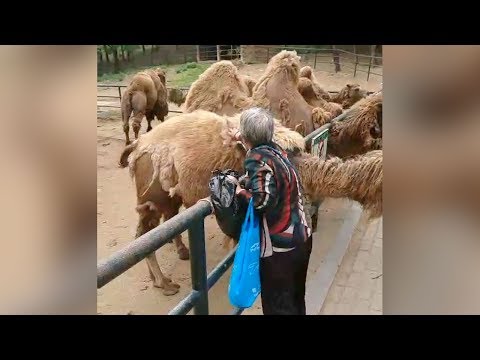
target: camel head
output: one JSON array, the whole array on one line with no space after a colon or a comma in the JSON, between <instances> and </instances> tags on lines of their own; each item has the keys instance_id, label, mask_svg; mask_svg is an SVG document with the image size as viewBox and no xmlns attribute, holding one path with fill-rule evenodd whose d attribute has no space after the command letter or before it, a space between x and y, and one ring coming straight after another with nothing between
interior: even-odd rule
<instances>
[{"instance_id":1,"label":"camel head","mask_svg":"<svg viewBox=\"0 0 480 360\"><path fill-rule=\"evenodd\" d=\"M154 72L158 75L160 79L164 86L165 84L166 86L166 75L165 71L158 67L159 68L154 69Z\"/></svg>"},{"instance_id":2,"label":"camel head","mask_svg":"<svg viewBox=\"0 0 480 360\"><path fill-rule=\"evenodd\" d=\"M360 100L366 97L367 96L367 92L364 88L363 90L360 85L355 83L348 83L341 91L341 93L343 93L345 98L349 99L352 103Z\"/></svg>"},{"instance_id":3,"label":"camel head","mask_svg":"<svg viewBox=\"0 0 480 360\"><path fill-rule=\"evenodd\" d=\"M291 51L283 50L271 58L269 62L265 71L266 74L271 73L278 73L282 71L286 73L288 78L296 84L298 83L298 81L300 70L300 58L295 51Z\"/></svg>"}]
</instances>

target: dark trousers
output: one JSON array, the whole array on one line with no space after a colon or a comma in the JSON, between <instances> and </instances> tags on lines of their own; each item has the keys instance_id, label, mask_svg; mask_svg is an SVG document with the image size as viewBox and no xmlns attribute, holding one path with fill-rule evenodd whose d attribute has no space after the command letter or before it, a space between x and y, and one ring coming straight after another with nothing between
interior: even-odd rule
<instances>
[{"instance_id":1,"label":"dark trousers","mask_svg":"<svg viewBox=\"0 0 480 360\"><path fill-rule=\"evenodd\" d=\"M271 257L261 258L260 265L261 293L262 306L264 315L306 315L305 300L305 287L308 265L312 247L312 236L307 241L289 252L281 253L274 252Z\"/></svg>"}]
</instances>

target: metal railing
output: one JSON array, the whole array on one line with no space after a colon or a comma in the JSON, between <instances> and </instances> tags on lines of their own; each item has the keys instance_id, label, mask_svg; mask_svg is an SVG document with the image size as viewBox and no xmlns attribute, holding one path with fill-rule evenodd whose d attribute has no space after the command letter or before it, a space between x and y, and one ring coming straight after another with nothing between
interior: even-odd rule
<instances>
[{"instance_id":1,"label":"metal railing","mask_svg":"<svg viewBox=\"0 0 480 360\"><path fill-rule=\"evenodd\" d=\"M213 286L226 272L232 264L235 256L236 248L232 249L222 261L207 275L204 224L205 217L213 213L212 206L208 199L201 199L194 205L137 238L126 246L108 257L97 264L97 289L101 288L163 246L175 237L188 230L189 245L191 257L191 269L192 291L171 310L167 315L186 315L192 308L195 315L209 315L208 292ZM318 134L327 128L330 128L331 124L327 123L305 137L306 149L308 151L311 140ZM331 121L342 121L350 110L348 110ZM230 315L240 315L244 309L234 308ZM319 202L314 206L319 207Z\"/></svg>"},{"instance_id":2,"label":"metal railing","mask_svg":"<svg viewBox=\"0 0 480 360\"><path fill-rule=\"evenodd\" d=\"M118 90L118 96L110 95L101 95L97 94L97 99L100 98L107 98L118 99L119 101L118 107L117 105L102 105L104 104L99 105L97 100L97 109L100 108L116 108L120 109L121 108L120 103L121 105L122 93L121 88L126 88L127 86L128 85L118 84L97 84L98 89L99 88L117 88ZM175 89L188 92L189 87L179 87ZM169 110L169 113L182 113L182 111L176 110ZM171 87L167 87L167 91L168 91L173 88Z\"/></svg>"}]
</instances>

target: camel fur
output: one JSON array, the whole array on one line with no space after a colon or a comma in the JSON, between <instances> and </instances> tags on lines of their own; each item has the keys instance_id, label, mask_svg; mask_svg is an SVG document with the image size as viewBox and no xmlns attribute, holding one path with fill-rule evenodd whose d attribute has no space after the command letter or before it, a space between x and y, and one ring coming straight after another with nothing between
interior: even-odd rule
<instances>
[{"instance_id":1,"label":"camel fur","mask_svg":"<svg viewBox=\"0 0 480 360\"><path fill-rule=\"evenodd\" d=\"M311 81L313 90L318 98L322 98L326 101L331 101L331 96L328 91L324 90L320 85L315 76L311 67L309 66L305 66L300 69L299 77L301 78L305 78Z\"/></svg>"},{"instance_id":2,"label":"camel fur","mask_svg":"<svg viewBox=\"0 0 480 360\"><path fill-rule=\"evenodd\" d=\"M372 218L378 217L382 215L382 196L383 174L383 153L380 149L368 153L362 156L357 156L351 159L343 160L337 157L330 158L324 161L320 161L318 157L305 153L292 157L293 162L297 168L305 191L313 201L326 197L343 198L348 198L359 202Z\"/></svg>"},{"instance_id":3,"label":"camel fur","mask_svg":"<svg viewBox=\"0 0 480 360\"><path fill-rule=\"evenodd\" d=\"M362 89L359 84L348 83L339 92L333 96L331 101L342 105L343 109L348 109L357 102L367 96L366 90Z\"/></svg>"},{"instance_id":4,"label":"camel fur","mask_svg":"<svg viewBox=\"0 0 480 360\"><path fill-rule=\"evenodd\" d=\"M315 89L312 81L305 77L300 77L298 84L298 91L309 105L315 108L320 108L324 110L327 114L326 115L327 117L326 122L330 122L334 118L342 114L343 110L342 106L336 103L327 101L323 98L321 96Z\"/></svg>"},{"instance_id":5,"label":"camel fur","mask_svg":"<svg viewBox=\"0 0 480 360\"><path fill-rule=\"evenodd\" d=\"M381 149L382 125L382 93L376 93L360 101L353 106L343 120L332 122L329 132L327 151L330 156L336 156L344 158L365 153L369 151Z\"/></svg>"},{"instance_id":6,"label":"camel fur","mask_svg":"<svg viewBox=\"0 0 480 360\"><path fill-rule=\"evenodd\" d=\"M298 86L300 66L300 58L295 51L289 51L283 50L271 58L262 77L258 81L253 90L253 97L254 105L268 109L280 120L283 125L293 130L297 130L305 135L311 133L314 129L314 122L312 119L312 112L313 108L309 105L298 91Z\"/></svg>"},{"instance_id":7,"label":"camel fur","mask_svg":"<svg viewBox=\"0 0 480 360\"><path fill-rule=\"evenodd\" d=\"M203 73L199 77L191 86L186 97L185 104L186 113L190 113L200 109L212 112L221 115L233 115L251 107L252 100L249 96L249 90L247 85L244 80L240 77L237 67L230 61L225 60L214 63Z\"/></svg>"},{"instance_id":8,"label":"camel fur","mask_svg":"<svg viewBox=\"0 0 480 360\"><path fill-rule=\"evenodd\" d=\"M135 181L138 205L153 203L155 209L139 219L139 227L137 237L153 228L156 222L150 220L145 223L144 217L149 216L159 219L162 215L166 218L178 212L181 204L188 208L201 199L209 196L208 184L213 170L230 168L242 173L245 156L245 151L234 139L234 135L239 128L240 114L232 117L222 116L201 110L195 112L178 115L159 125L125 148L120 160L120 167L129 167L131 175ZM300 134L283 126L276 119L274 141L287 151L297 154L303 154L305 147L304 139ZM165 295L171 295L178 292L178 287L162 274L154 253L146 262L155 285L163 289ZM364 198L353 187L361 185L357 180L351 179L352 185L348 188L348 177L346 187L340 191L331 184L331 188L321 189L320 196L348 197L361 200L366 207L370 206L367 202L369 197ZM179 236L175 241L179 253L188 251ZM327 172L320 173L317 181L322 182L322 176L328 176ZM323 163L318 157L315 162ZM309 186L308 191L317 188ZM144 205L144 208L151 209L151 206Z\"/></svg>"},{"instance_id":9,"label":"camel fur","mask_svg":"<svg viewBox=\"0 0 480 360\"><path fill-rule=\"evenodd\" d=\"M168 101L175 104L179 107L185 102L186 98L186 96L184 92L180 89L174 88L172 88L168 90Z\"/></svg>"},{"instance_id":10,"label":"camel fur","mask_svg":"<svg viewBox=\"0 0 480 360\"><path fill-rule=\"evenodd\" d=\"M255 79L247 75L240 75L240 78L246 86L248 90L248 96L251 97L252 97L253 93L253 89L255 86L257 82Z\"/></svg>"},{"instance_id":11,"label":"camel fur","mask_svg":"<svg viewBox=\"0 0 480 360\"><path fill-rule=\"evenodd\" d=\"M165 73L159 68L152 70L146 70L136 74L123 94L121 102L121 108L123 127L126 139L126 145L130 144L129 133L129 118L133 111L133 117L132 126L135 136L137 140L143 117L145 116L148 123L147 132L152 129L151 122L156 116L159 121L163 121L168 112L167 95Z\"/></svg>"}]
</instances>

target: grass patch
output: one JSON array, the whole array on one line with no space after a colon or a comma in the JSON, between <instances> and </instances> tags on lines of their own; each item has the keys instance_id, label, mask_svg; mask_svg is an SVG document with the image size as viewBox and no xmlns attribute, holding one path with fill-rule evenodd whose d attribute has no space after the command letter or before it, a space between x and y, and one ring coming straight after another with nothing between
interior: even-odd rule
<instances>
[{"instance_id":1,"label":"grass patch","mask_svg":"<svg viewBox=\"0 0 480 360\"><path fill-rule=\"evenodd\" d=\"M173 86L177 86L181 87L185 86L189 86L198 79L199 75L200 75L212 64L206 63L187 63L189 64L184 64L177 66L174 73L170 75L170 74L167 75L167 79L169 84Z\"/></svg>"},{"instance_id":2,"label":"grass patch","mask_svg":"<svg viewBox=\"0 0 480 360\"><path fill-rule=\"evenodd\" d=\"M208 63L185 63L187 64L165 65L160 65L161 68L166 71L167 77L167 86L182 87L189 87L198 77L201 74L212 64ZM102 83L120 83L124 81L125 77L145 69L151 68L155 68L155 66L147 66L143 67L139 67L126 69L116 74L112 73L107 73L97 76L97 82Z\"/></svg>"}]
</instances>

